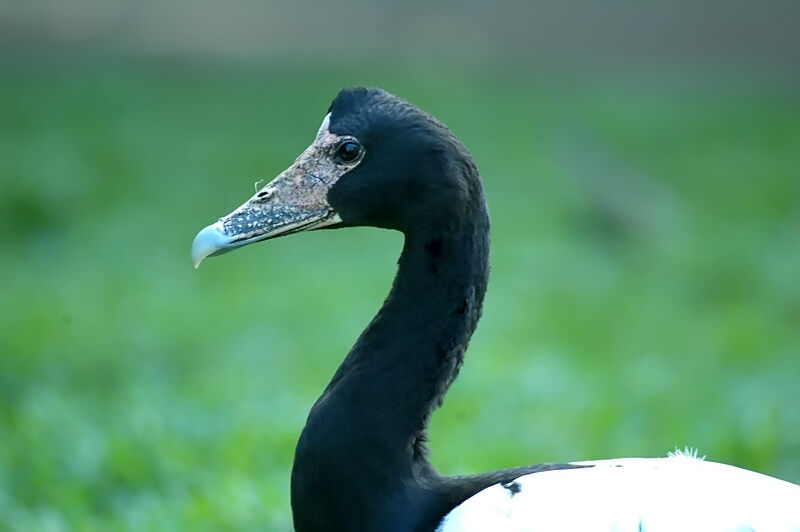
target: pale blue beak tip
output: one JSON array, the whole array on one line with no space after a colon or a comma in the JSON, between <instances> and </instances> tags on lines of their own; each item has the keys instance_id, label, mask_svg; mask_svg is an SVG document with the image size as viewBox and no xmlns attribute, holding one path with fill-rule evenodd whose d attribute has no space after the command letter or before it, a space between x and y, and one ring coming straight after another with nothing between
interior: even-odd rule
<instances>
[{"instance_id":1,"label":"pale blue beak tip","mask_svg":"<svg viewBox=\"0 0 800 532\"><path fill-rule=\"evenodd\" d=\"M195 268L198 268L201 262L207 257L229 246L234 239L223 232L221 223L217 222L204 228L198 233L193 242L191 251L192 259Z\"/></svg>"}]
</instances>

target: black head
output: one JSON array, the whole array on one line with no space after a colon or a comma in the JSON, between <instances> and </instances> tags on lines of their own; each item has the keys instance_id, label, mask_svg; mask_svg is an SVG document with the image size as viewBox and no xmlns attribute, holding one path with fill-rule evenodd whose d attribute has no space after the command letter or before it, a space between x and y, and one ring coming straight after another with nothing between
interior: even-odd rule
<instances>
[{"instance_id":1,"label":"black head","mask_svg":"<svg viewBox=\"0 0 800 532\"><path fill-rule=\"evenodd\" d=\"M342 90L333 102L313 143L297 159L294 164L259 191L238 209L200 232L195 239L192 251L196 266L206 256L218 254L254 242L300 231L325 227L370 226L400 230L407 234L439 232L460 226L467 220L473 220L475 212L485 208L479 176L471 157L461 142L439 121L405 101L380 89L353 88Z\"/></svg>"},{"instance_id":2,"label":"black head","mask_svg":"<svg viewBox=\"0 0 800 532\"><path fill-rule=\"evenodd\" d=\"M331 105L329 130L334 134L350 136L360 143L364 151L362 162L342 176L329 192L328 200L346 225L364 225L394 229L407 232L451 225L462 218L480 186L476 169L469 153L457 138L439 121L404 100L377 88L353 88L342 90Z\"/></svg>"}]
</instances>

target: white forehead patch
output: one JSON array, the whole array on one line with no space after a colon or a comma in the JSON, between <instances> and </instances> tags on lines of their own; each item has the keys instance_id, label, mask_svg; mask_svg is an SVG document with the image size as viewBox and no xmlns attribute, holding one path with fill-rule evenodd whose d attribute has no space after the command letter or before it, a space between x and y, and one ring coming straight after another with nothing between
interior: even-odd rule
<instances>
[{"instance_id":1,"label":"white forehead patch","mask_svg":"<svg viewBox=\"0 0 800 532\"><path fill-rule=\"evenodd\" d=\"M318 138L325 133L327 133L329 128L331 113L328 113L323 120L317 134L317 138Z\"/></svg>"}]
</instances>

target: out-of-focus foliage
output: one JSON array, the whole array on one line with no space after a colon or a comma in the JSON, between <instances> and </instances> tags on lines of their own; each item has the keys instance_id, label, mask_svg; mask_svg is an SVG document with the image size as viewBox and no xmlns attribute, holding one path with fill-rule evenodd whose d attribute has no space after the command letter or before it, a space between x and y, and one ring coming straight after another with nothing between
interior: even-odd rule
<instances>
[{"instance_id":1,"label":"out-of-focus foliage","mask_svg":"<svg viewBox=\"0 0 800 532\"><path fill-rule=\"evenodd\" d=\"M250 197L253 182L279 173L311 141L330 101L344 84L381 85L440 117L471 149L484 177L493 223L492 279L482 321L458 381L432 426L433 462L445 473L464 473L527 463L626 456L658 456L677 446L694 445L711 458L800 482L800 180L800 92L793 82L757 78L738 70L718 76L691 70L623 69L581 75L484 63L455 71L424 65L287 66L292 60L223 61L140 58L57 59L5 53L0 68L0 530L290 529L289 476L294 446L310 406L389 288L401 235L373 229L312 232L255 245L191 269L188 246L198 230Z\"/></svg>"}]
</instances>

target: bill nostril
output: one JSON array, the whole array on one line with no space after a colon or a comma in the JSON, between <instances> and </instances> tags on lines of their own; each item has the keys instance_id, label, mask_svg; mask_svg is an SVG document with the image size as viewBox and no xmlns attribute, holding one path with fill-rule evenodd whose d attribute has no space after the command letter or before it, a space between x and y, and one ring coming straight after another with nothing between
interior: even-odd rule
<instances>
[{"instance_id":1,"label":"bill nostril","mask_svg":"<svg viewBox=\"0 0 800 532\"><path fill-rule=\"evenodd\" d=\"M268 190L263 190L257 194L256 197L263 200L266 199L270 198L272 195L272 191Z\"/></svg>"}]
</instances>

